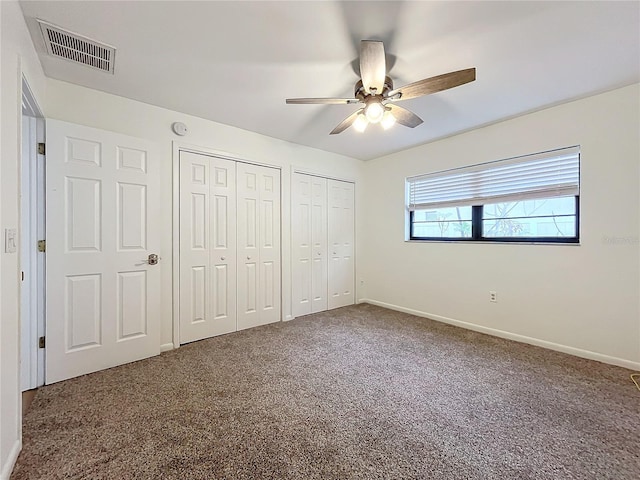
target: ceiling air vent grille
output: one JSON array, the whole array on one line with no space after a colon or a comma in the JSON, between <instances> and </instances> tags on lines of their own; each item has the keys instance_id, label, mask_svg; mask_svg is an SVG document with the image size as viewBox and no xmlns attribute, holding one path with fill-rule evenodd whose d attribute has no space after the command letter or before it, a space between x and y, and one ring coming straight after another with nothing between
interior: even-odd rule
<instances>
[{"instance_id":1,"label":"ceiling air vent grille","mask_svg":"<svg viewBox=\"0 0 640 480\"><path fill-rule=\"evenodd\" d=\"M105 72L114 73L114 66L115 48L105 44L97 42L86 37L62 29L46 22L38 20L48 53L53 56L62 58L94 68Z\"/></svg>"}]
</instances>

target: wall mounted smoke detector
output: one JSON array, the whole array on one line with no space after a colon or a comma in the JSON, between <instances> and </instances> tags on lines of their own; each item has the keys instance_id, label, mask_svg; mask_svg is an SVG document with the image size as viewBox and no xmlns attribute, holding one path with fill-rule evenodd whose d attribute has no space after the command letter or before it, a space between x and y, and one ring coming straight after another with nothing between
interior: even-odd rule
<instances>
[{"instance_id":1,"label":"wall mounted smoke detector","mask_svg":"<svg viewBox=\"0 0 640 480\"><path fill-rule=\"evenodd\" d=\"M187 127L184 123L180 122L174 122L172 125L172 129L175 134L180 136L184 136L186 135L188 131Z\"/></svg>"}]
</instances>

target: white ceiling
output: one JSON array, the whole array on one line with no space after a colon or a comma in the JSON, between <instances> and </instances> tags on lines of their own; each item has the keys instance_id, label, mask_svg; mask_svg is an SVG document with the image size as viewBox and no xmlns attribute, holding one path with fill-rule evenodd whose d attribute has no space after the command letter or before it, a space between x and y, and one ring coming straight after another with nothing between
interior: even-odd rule
<instances>
[{"instance_id":1,"label":"white ceiling","mask_svg":"<svg viewBox=\"0 0 640 480\"><path fill-rule=\"evenodd\" d=\"M640 81L640 2L334 2L242 2L79 2L21 1L21 5L47 76L231 125L300 144L363 159L373 158L537 109ZM351 128L339 135L327 135L336 125L358 107L351 105L285 105L287 97L351 97L357 77L353 65L361 38L383 40L393 63L387 67L396 87L430 76L476 66L478 79L471 84L400 103L425 119L423 124L414 129L397 126L386 132L374 124L362 135ZM115 76L46 55L35 17L116 47Z\"/></svg>"}]
</instances>

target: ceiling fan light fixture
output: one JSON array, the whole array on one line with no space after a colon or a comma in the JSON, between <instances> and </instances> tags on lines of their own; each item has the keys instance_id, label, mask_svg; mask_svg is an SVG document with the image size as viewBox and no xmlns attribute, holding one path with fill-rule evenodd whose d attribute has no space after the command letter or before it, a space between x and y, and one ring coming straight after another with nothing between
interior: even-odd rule
<instances>
[{"instance_id":1,"label":"ceiling fan light fixture","mask_svg":"<svg viewBox=\"0 0 640 480\"><path fill-rule=\"evenodd\" d=\"M365 104L353 112L330 132L330 136L341 133L351 126L360 132L364 132L369 123L380 123L385 131L397 123L405 127L414 128L423 123L422 119L412 112L395 104L398 100L406 100L436 93L475 81L476 77L476 69L472 68L451 72L420 80L395 89L392 79L385 75L386 69L386 59L383 42L370 40L363 40L360 44L360 79L355 83L353 98L296 98L286 99L286 104Z\"/></svg>"},{"instance_id":2,"label":"ceiling fan light fixture","mask_svg":"<svg viewBox=\"0 0 640 480\"><path fill-rule=\"evenodd\" d=\"M384 115L385 109L383 105L378 101L372 101L367 104L364 112L367 119L370 123L377 123L381 121Z\"/></svg>"},{"instance_id":3,"label":"ceiling fan light fixture","mask_svg":"<svg viewBox=\"0 0 640 480\"><path fill-rule=\"evenodd\" d=\"M396 123L396 119L390 110L386 110L380 123L381 123L382 126L384 130L388 130L390 128Z\"/></svg>"},{"instance_id":4,"label":"ceiling fan light fixture","mask_svg":"<svg viewBox=\"0 0 640 480\"><path fill-rule=\"evenodd\" d=\"M360 113L356 118L353 124L354 129L359 132L361 133L365 131L369 123L368 119L367 118L364 114Z\"/></svg>"}]
</instances>

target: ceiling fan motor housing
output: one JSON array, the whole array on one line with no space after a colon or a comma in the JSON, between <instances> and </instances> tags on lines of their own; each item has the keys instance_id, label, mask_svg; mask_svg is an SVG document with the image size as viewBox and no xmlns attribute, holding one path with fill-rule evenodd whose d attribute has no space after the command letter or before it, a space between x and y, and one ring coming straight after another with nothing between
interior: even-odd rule
<instances>
[{"instance_id":1,"label":"ceiling fan motor housing","mask_svg":"<svg viewBox=\"0 0 640 480\"><path fill-rule=\"evenodd\" d=\"M362 80L358 80L355 85L354 92L354 97L359 99L363 101L365 97L370 95L365 92ZM384 95L389 91L393 90L393 82L390 77L386 76L385 79L383 90L382 92L376 92L375 96L376 95Z\"/></svg>"}]
</instances>

